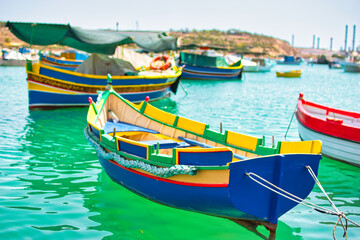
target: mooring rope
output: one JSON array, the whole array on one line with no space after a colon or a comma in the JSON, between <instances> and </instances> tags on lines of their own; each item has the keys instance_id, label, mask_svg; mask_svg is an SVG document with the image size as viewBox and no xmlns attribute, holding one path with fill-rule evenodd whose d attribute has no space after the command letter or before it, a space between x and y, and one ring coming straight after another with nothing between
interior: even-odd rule
<instances>
[{"instance_id":1,"label":"mooring rope","mask_svg":"<svg viewBox=\"0 0 360 240\"><path fill-rule=\"evenodd\" d=\"M290 127L293 120L293 118L295 114L297 109L297 105L296 104L295 110L294 110L290 121L288 126L284 137L285 139L285 141Z\"/></svg>"},{"instance_id":2,"label":"mooring rope","mask_svg":"<svg viewBox=\"0 0 360 240\"><path fill-rule=\"evenodd\" d=\"M339 211L328 195L326 193L320 182L313 171L310 166L305 166L314 180L328 200L335 211L329 210L316 204L312 203L301 198L295 195L290 193L283 189L277 186L256 174L251 172L245 173L249 178L264 187L288 199L297 203L305 206L322 213L338 216L338 220L335 225L333 229L333 238L336 240L335 234L335 230L340 221L344 231L343 237L347 240L347 235L348 221L354 224L355 226L360 227L360 225L349 219L343 212ZM345 219L345 226L342 220ZM254 177L258 178L260 180L255 179ZM265 182L263 183L259 181L259 180Z\"/></svg>"},{"instance_id":3,"label":"mooring rope","mask_svg":"<svg viewBox=\"0 0 360 240\"><path fill-rule=\"evenodd\" d=\"M106 152L102 146L90 137L88 127L84 128L84 134L86 139L95 149L99 157L109 160L113 160L122 166L128 168L135 168L143 170L160 177L166 178L169 177L182 174L195 175L197 174L197 168L193 166L181 165L176 165L169 167L159 167L137 160L128 160L115 153L111 152Z\"/></svg>"}]
</instances>

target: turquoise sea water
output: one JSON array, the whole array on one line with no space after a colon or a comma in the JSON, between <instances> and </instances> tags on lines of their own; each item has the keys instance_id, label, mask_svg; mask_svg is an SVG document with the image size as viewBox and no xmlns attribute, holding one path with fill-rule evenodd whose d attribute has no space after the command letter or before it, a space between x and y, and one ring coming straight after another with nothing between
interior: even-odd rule
<instances>
[{"instance_id":1,"label":"turquoise sea water","mask_svg":"<svg viewBox=\"0 0 360 240\"><path fill-rule=\"evenodd\" d=\"M73 108L29 111L25 68L19 67L0 67L0 76L0 239L149 239L154 240L181 239L263 239L259 236L228 220L175 209L154 203L138 196L115 183L102 171L94 150L86 141L83 135L83 130L86 124L87 108ZM223 128L260 137L265 135L267 143L271 145L271 136L275 136L275 141L283 140L300 91L304 92L305 99L335 107L360 112L360 74L345 73L341 70L329 70L327 66L300 67L305 71L299 79L276 78L275 71L286 67L277 66L271 73L246 73L243 81L200 81L182 80L182 85L188 91L187 96L180 86L176 96L153 103L158 107L175 114L210 124L211 128L218 130L221 121ZM360 168L323 157L320 164L319 179L323 186L339 209L355 222L360 223ZM332 233L337 217L322 214L302 206L297 206L279 219L277 239L332 239ZM329 204L318 187L314 187L307 200L330 209ZM296 120L293 120L288 135L287 140L299 140ZM348 227L348 239L360 239L360 228ZM335 236L342 240L342 227L337 227ZM264 227L257 227L262 234L268 234Z\"/></svg>"}]
</instances>

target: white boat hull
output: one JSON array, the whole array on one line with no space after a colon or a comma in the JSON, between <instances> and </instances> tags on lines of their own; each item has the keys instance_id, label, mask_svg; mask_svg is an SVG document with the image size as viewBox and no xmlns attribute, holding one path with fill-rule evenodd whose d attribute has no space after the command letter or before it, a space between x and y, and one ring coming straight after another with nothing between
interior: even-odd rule
<instances>
[{"instance_id":1,"label":"white boat hull","mask_svg":"<svg viewBox=\"0 0 360 240\"><path fill-rule=\"evenodd\" d=\"M259 65L243 65L243 68L244 72L259 72Z\"/></svg>"},{"instance_id":2,"label":"white boat hull","mask_svg":"<svg viewBox=\"0 0 360 240\"><path fill-rule=\"evenodd\" d=\"M300 123L298 123L298 127L300 138L303 140L322 140L322 153L323 155L331 158L349 163L355 165L360 166L360 143L359 143L338 138L323 134L312 130L306 127Z\"/></svg>"},{"instance_id":3,"label":"white boat hull","mask_svg":"<svg viewBox=\"0 0 360 240\"><path fill-rule=\"evenodd\" d=\"M345 72L360 72L360 65L359 63L347 62L340 62L341 66L343 67Z\"/></svg>"}]
</instances>

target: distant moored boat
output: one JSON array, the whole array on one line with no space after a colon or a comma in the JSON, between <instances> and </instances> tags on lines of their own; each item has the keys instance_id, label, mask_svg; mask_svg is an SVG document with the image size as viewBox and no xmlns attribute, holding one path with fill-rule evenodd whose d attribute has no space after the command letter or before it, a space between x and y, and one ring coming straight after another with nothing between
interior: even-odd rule
<instances>
[{"instance_id":1,"label":"distant moored boat","mask_svg":"<svg viewBox=\"0 0 360 240\"><path fill-rule=\"evenodd\" d=\"M277 77L282 77L293 78L297 78L301 76L302 72L301 70L292 70L294 71L282 72L276 72Z\"/></svg>"}]
</instances>

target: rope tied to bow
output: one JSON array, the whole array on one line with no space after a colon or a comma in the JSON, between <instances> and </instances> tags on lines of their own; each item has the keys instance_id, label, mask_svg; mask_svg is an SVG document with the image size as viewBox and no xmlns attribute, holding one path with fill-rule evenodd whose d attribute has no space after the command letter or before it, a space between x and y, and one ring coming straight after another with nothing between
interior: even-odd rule
<instances>
[{"instance_id":1,"label":"rope tied to bow","mask_svg":"<svg viewBox=\"0 0 360 240\"><path fill-rule=\"evenodd\" d=\"M360 225L351 220L346 216L344 212L339 211L338 209L325 191L320 182L313 171L310 166L305 166L308 171L325 196L326 196L330 204L335 211L330 210L310 202L290 193L283 189L277 186L258 175L254 173L250 172L246 172L245 175L255 182L264 187L288 199L304 206L308 207L321 213L338 216L338 219L333 229L333 238L336 240L335 234L335 230L340 222L342 226L344 231L343 237L347 238L348 221L360 228ZM343 221L344 218L345 224Z\"/></svg>"}]
</instances>

